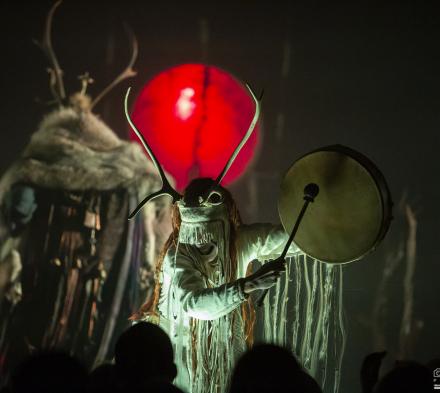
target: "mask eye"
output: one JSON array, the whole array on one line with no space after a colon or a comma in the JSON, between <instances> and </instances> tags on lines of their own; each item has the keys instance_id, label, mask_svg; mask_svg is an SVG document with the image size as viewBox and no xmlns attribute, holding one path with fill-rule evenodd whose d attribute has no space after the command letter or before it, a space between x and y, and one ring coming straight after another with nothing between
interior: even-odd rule
<instances>
[{"instance_id":1,"label":"mask eye","mask_svg":"<svg viewBox=\"0 0 440 393\"><path fill-rule=\"evenodd\" d=\"M211 191L207 199L207 203L208 202L212 205L218 205L222 203L223 201L223 197L221 193L217 191Z\"/></svg>"}]
</instances>

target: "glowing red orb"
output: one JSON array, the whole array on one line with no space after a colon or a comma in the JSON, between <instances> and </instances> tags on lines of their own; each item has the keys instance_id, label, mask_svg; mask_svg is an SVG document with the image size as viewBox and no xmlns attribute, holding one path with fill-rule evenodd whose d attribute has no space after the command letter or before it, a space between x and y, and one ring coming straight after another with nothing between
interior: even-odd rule
<instances>
[{"instance_id":1,"label":"glowing red orb","mask_svg":"<svg viewBox=\"0 0 440 393\"><path fill-rule=\"evenodd\" d=\"M207 177L216 178L223 168L232 153L246 132L254 115L255 105L245 86L228 73L216 67L199 64L186 64L169 69L159 74L146 84L135 101L132 117L137 127L143 134L163 167L175 178L177 188L182 190L194 177ZM251 160L258 140L258 125L236 159L222 183L226 185L241 175ZM132 132L132 139L138 139Z\"/></svg>"}]
</instances>

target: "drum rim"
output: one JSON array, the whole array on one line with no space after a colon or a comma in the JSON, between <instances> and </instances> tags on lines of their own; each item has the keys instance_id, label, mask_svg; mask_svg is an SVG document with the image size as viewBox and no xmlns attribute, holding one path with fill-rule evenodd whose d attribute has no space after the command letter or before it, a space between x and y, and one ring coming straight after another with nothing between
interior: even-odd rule
<instances>
[{"instance_id":1,"label":"drum rim","mask_svg":"<svg viewBox=\"0 0 440 393\"><path fill-rule=\"evenodd\" d=\"M284 173L279 188L279 192L277 206L278 213L283 229L287 232L285 225L281 217L280 210L280 204L281 186L288 173L295 164L302 159L312 154L320 152L333 152L345 154L360 164L366 170L373 180L379 192L380 199L382 210L382 223L378 232L375 240L368 250L359 256L348 261L339 262L337 261L322 261L312 256L301 250L306 255L322 262L334 265L339 265L348 264L362 259L376 249L387 233L393 219L392 212L393 203L391 193L389 187L383 174L373 162L363 154L353 149L341 144L332 144L316 149L304 154L294 161ZM297 242L293 241L297 246Z\"/></svg>"}]
</instances>

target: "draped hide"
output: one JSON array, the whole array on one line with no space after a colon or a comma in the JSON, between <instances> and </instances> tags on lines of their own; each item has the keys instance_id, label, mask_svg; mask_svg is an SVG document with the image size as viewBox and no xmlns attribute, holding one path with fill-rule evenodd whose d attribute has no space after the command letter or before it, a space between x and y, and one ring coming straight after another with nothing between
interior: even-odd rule
<instances>
[{"instance_id":1,"label":"draped hide","mask_svg":"<svg viewBox=\"0 0 440 393\"><path fill-rule=\"evenodd\" d=\"M109 358L115 339L129 324L128 319L151 292L153 263L170 230L168 201L160 198L147 206L135 220L127 221L128 214L146 194L156 191L161 186L156 171L137 144L122 141L96 116L90 112L77 112L70 108L63 108L50 114L45 118L20 157L3 176L0 182L1 224L0 229L0 271L11 272L6 268L14 257L20 273L2 274L0 330L0 353L3 360L2 369L6 370L35 348L60 348L80 357L91 367Z\"/></svg>"}]
</instances>

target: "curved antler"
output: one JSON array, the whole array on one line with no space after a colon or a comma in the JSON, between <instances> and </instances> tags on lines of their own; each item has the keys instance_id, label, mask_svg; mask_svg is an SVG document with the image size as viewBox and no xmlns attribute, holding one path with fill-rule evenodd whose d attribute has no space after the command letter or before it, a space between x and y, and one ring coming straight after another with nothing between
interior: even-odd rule
<instances>
[{"instance_id":1,"label":"curved antler","mask_svg":"<svg viewBox=\"0 0 440 393\"><path fill-rule=\"evenodd\" d=\"M251 87L247 83L246 86L250 93L255 103L255 112L252 120L246 133L241 141L232 154L222 171L218 176L215 181L215 185L219 185L222 180L232 165L242 148L249 138L253 132L256 124L259 118L260 112L260 106L259 101L256 97Z\"/></svg>"},{"instance_id":2,"label":"curved antler","mask_svg":"<svg viewBox=\"0 0 440 393\"><path fill-rule=\"evenodd\" d=\"M125 28L128 33L130 39L132 52L130 60L126 68L92 101L90 109L91 109L109 92L118 84L124 80L128 78L136 76L137 72L133 68L133 67L138 55L138 45L136 37L132 30L128 26L124 24Z\"/></svg>"},{"instance_id":3,"label":"curved antler","mask_svg":"<svg viewBox=\"0 0 440 393\"><path fill-rule=\"evenodd\" d=\"M44 34L42 42L38 43L40 47L46 55L48 59L52 64L52 67L48 69L50 76L50 85L52 93L57 102L62 105L66 97L65 89L63 82L63 73L59 65L59 63L52 46L52 26L53 16L58 6L61 4L62 0L58 0L60 1L55 2L49 11L46 21Z\"/></svg>"},{"instance_id":4,"label":"curved antler","mask_svg":"<svg viewBox=\"0 0 440 393\"><path fill-rule=\"evenodd\" d=\"M203 195L199 197L199 203L202 205L209 199L211 194L216 186L218 186L232 165L235 159L238 155L240 151L249 138L253 132L256 124L259 118L260 112L260 102L263 96L264 90L261 94L259 99L257 99L250 85L246 83L246 86L250 93L255 103L255 112L252 120L246 133L236 148L223 169L216 179L214 183Z\"/></svg>"},{"instance_id":5,"label":"curved antler","mask_svg":"<svg viewBox=\"0 0 440 393\"><path fill-rule=\"evenodd\" d=\"M146 203L160 196L164 195L168 195L172 197L174 203L182 197L170 184L164 173L163 169L154 154L150 147L143 136L137 128L133 122L128 112L128 99L131 88L128 88L127 92L125 96L124 105L125 114L128 122L136 135L139 139L146 152L147 152L153 163L158 171L162 181L162 188L158 191L146 197L136 208L129 216L129 219L132 219L142 208Z\"/></svg>"}]
</instances>

